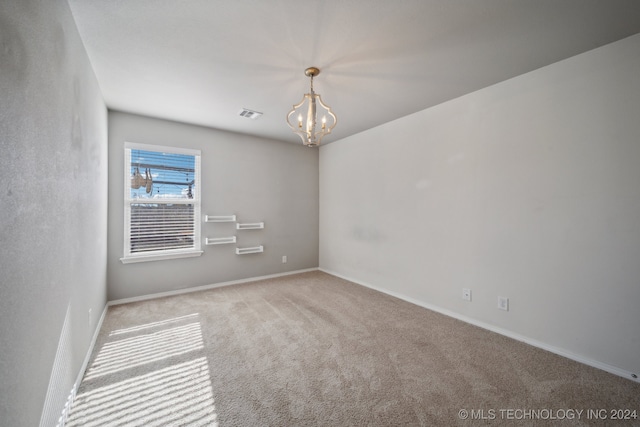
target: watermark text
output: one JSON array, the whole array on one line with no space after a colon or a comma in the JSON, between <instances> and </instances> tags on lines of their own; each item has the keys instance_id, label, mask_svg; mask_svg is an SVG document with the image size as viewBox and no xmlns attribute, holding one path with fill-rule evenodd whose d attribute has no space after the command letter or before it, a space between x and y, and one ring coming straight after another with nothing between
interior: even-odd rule
<instances>
[{"instance_id":1,"label":"watermark text","mask_svg":"<svg viewBox=\"0 0 640 427\"><path fill-rule=\"evenodd\" d=\"M619 420L624 421L640 419L639 411L635 409L615 409L593 408L584 409L562 408L556 409L544 408L540 409L508 408L468 409L459 409L458 415L459 419L466 420L513 420L517 421L524 420Z\"/></svg>"}]
</instances>

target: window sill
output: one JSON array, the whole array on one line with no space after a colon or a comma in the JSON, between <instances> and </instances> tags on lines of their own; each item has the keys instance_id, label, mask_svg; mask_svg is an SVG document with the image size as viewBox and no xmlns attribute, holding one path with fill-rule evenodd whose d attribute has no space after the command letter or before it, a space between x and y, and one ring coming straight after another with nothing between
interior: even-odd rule
<instances>
[{"instance_id":1,"label":"window sill","mask_svg":"<svg viewBox=\"0 0 640 427\"><path fill-rule=\"evenodd\" d=\"M163 260L184 258L201 256L204 251L200 250L190 250L188 251L167 252L160 254L156 254L134 255L121 258L120 257L120 261L124 264Z\"/></svg>"}]
</instances>

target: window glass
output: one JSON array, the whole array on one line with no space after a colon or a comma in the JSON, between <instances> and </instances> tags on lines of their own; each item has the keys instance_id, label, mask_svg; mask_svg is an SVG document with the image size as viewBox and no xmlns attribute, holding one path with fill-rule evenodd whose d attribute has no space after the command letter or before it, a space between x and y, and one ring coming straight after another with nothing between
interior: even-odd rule
<instances>
[{"instance_id":1,"label":"window glass","mask_svg":"<svg viewBox=\"0 0 640 427\"><path fill-rule=\"evenodd\" d=\"M125 243L123 263L197 255L201 253L200 240L200 184L199 179L200 155L199 151L134 144L128 144L125 148Z\"/></svg>"}]
</instances>

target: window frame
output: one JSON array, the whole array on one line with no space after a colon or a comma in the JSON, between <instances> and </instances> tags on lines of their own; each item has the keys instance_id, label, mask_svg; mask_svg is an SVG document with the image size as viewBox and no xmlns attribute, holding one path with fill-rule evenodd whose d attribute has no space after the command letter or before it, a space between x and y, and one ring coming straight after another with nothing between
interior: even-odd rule
<instances>
[{"instance_id":1,"label":"window frame","mask_svg":"<svg viewBox=\"0 0 640 427\"><path fill-rule=\"evenodd\" d=\"M201 150L169 146L124 142L124 193L123 197L124 207L124 221L123 225L124 233L123 256L120 260L123 264L193 257L199 256L203 254L201 239ZM192 204L194 208L193 219L194 234L193 239L193 247L187 248L158 250L141 253L131 253L131 204L140 203L140 199L131 199L131 150L138 150L194 156L195 163L193 197L192 199L153 199L155 204Z\"/></svg>"}]
</instances>

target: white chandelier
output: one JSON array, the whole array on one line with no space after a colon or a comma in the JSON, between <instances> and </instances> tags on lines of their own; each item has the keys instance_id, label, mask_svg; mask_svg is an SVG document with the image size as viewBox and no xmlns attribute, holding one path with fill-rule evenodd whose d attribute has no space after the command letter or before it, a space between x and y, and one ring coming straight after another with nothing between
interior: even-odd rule
<instances>
[{"instance_id":1,"label":"white chandelier","mask_svg":"<svg viewBox=\"0 0 640 427\"><path fill-rule=\"evenodd\" d=\"M287 123L292 130L301 137L303 144L309 147L315 147L319 145L323 137L330 133L337 123L337 119L335 115L328 106L323 103L320 94L315 93L313 89L313 78L319 74L320 70L315 67L310 67L305 70L305 75L310 77L310 92L304 95L302 101L298 104L293 106L293 109L287 114ZM291 118L296 115L297 121L292 123ZM320 117L320 123L317 122Z\"/></svg>"}]
</instances>

